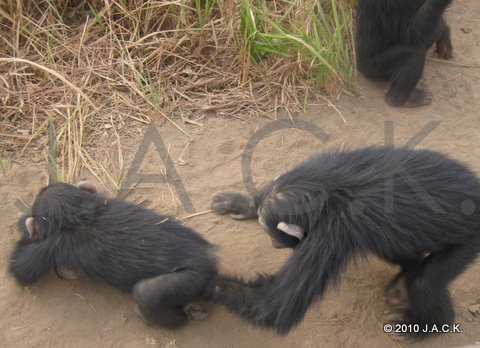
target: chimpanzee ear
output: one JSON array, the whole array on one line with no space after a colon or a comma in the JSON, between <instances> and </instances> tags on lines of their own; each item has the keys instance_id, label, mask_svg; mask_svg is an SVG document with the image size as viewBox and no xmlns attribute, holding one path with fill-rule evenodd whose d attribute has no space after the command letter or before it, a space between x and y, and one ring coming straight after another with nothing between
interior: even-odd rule
<instances>
[{"instance_id":1,"label":"chimpanzee ear","mask_svg":"<svg viewBox=\"0 0 480 348\"><path fill-rule=\"evenodd\" d=\"M96 188L91 182L87 181L81 181L77 184L77 188L78 188L83 191L88 192L93 194L97 194L97 190Z\"/></svg>"},{"instance_id":2,"label":"chimpanzee ear","mask_svg":"<svg viewBox=\"0 0 480 348\"><path fill-rule=\"evenodd\" d=\"M38 226L36 225L34 217L28 217L25 221L26 228L28 232L29 239L32 241L34 241L38 240L38 232L37 228Z\"/></svg>"},{"instance_id":3,"label":"chimpanzee ear","mask_svg":"<svg viewBox=\"0 0 480 348\"><path fill-rule=\"evenodd\" d=\"M276 228L286 233L287 234L296 238L300 241L304 238L304 229L301 227L293 224L289 224L284 222L279 222Z\"/></svg>"}]
</instances>

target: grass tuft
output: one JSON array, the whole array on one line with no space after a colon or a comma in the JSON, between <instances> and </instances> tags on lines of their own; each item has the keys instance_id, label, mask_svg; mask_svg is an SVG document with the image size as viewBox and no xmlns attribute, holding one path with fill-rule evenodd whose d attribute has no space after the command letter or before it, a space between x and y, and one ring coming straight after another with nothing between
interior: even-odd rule
<instances>
[{"instance_id":1,"label":"grass tuft","mask_svg":"<svg viewBox=\"0 0 480 348\"><path fill-rule=\"evenodd\" d=\"M242 119L265 115L272 117L280 107L292 112L303 108L309 97L337 97L342 91L357 93L353 44L352 0L110 0L46 0L42 1L6 0L0 3L0 86L0 147L7 148L43 143L48 134L48 122L54 120L57 126L58 164L92 167L93 156L86 150L104 140L105 144L116 143L118 134L129 137L139 124L164 120L171 123L189 139L182 120L194 122L205 113ZM68 169L67 177L80 175L79 169ZM80 153L67 152L68 147ZM108 178L114 184L118 178Z\"/></svg>"}]
</instances>

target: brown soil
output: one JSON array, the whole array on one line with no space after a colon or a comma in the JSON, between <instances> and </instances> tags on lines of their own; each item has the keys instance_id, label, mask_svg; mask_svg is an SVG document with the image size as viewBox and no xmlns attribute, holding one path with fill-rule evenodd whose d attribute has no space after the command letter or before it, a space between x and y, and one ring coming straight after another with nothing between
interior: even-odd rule
<instances>
[{"instance_id":1,"label":"brown soil","mask_svg":"<svg viewBox=\"0 0 480 348\"><path fill-rule=\"evenodd\" d=\"M135 315L131 297L107 286L87 279L59 280L52 273L28 288L20 288L5 271L9 253L17 237L15 223L19 209L14 203L20 198L30 203L38 190L46 181L45 164L32 163L8 167L0 179L0 204L4 226L0 240L0 250L2 254L0 280L0 341L3 347L139 347L147 346L180 347L374 347L402 346L384 333L382 328L388 309L383 293L384 287L397 269L373 258L350 265L338 289L329 289L321 301L312 306L302 323L287 336L280 336L271 331L255 328L219 306L212 306L209 320L192 322L180 331L170 331L148 327ZM480 60L480 3L476 0L457 0L448 13L455 49L455 61L478 68L469 68L428 60L424 80L434 95L433 105L415 109L391 109L383 101L383 86L361 79L361 98L342 97L334 106L326 102L310 106L308 112L299 118L321 128L329 137L323 142L308 132L292 129L280 130L263 139L255 149L252 162L252 175L257 185L271 179L312 152L336 146L358 147L371 144L384 144L386 121L392 121L394 142L398 145L406 143L423 127L433 121L440 122L417 146L441 151L463 161L480 173ZM245 190L241 173L242 153L249 139L260 127L273 122L265 119L242 122L232 119L206 118L203 126L185 125L194 140L190 143L174 128L167 125L158 128L196 212L209 209L210 194L219 190ZM219 247L223 271L251 277L257 272L276 271L292 251L272 249L266 235L255 221L242 222L209 213L188 219L184 223L195 228ZM450 285L456 319L464 333L439 335L410 347L452 347L480 342L480 321L469 312L468 307L480 302L480 259ZM163 212L177 213L178 198L175 194L175 185L159 184L139 184L127 198ZM165 169L163 158L151 149L141 169L146 172L158 174ZM134 149L142 141L139 136L127 149ZM136 151L125 150L131 158ZM178 208L179 216L189 214ZM92 179L88 171L83 176Z\"/></svg>"}]
</instances>

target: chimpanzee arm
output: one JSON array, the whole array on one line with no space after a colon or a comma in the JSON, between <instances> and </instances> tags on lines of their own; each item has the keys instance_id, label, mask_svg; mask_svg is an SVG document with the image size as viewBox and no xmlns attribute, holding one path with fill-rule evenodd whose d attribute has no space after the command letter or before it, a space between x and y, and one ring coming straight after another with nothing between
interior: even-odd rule
<instances>
[{"instance_id":1,"label":"chimpanzee arm","mask_svg":"<svg viewBox=\"0 0 480 348\"><path fill-rule=\"evenodd\" d=\"M246 282L240 279L226 276L219 276L215 282L212 297L213 301L220 303L247 320L257 325L271 327L283 334L287 333L300 322L311 303L320 297L326 289L327 285L337 280L342 272L349 257L350 248L340 236L343 231L329 231L328 236L323 235L321 231L315 231L307 236L294 250L292 255L277 274L269 276L260 276L256 281ZM330 236L337 236L336 240Z\"/></svg>"},{"instance_id":2,"label":"chimpanzee arm","mask_svg":"<svg viewBox=\"0 0 480 348\"><path fill-rule=\"evenodd\" d=\"M18 282L24 285L33 283L38 280L38 278L50 271L53 267L55 261L53 251L49 240L39 242L29 243L22 241L18 242L10 258L9 268L9 272L16 278Z\"/></svg>"},{"instance_id":3,"label":"chimpanzee arm","mask_svg":"<svg viewBox=\"0 0 480 348\"><path fill-rule=\"evenodd\" d=\"M433 41L433 37L442 17L443 13L452 0L427 0L419 9L416 14L413 22L409 29L408 42L414 44L423 42L429 46Z\"/></svg>"}]
</instances>

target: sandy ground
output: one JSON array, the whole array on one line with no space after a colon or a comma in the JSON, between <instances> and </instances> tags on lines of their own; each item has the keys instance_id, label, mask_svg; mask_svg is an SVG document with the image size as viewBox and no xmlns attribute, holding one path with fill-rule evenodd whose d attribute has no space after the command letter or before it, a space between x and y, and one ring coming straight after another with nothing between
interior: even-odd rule
<instances>
[{"instance_id":1,"label":"sandy ground","mask_svg":"<svg viewBox=\"0 0 480 348\"><path fill-rule=\"evenodd\" d=\"M4 224L0 237L1 266L0 279L0 343L2 347L139 347L149 346L170 347L374 347L401 346L384 334L382 329L387 308L382 289L397 269L373 258L350 265L338 289L329 289L321 301L311 307L303 322L287 336L280 336L271 331L255 328L219 306L212 306L210 319L204 321L192 322L180 331L169 331L145 326L134 312L131 297L107 286L87 279L60 280L52 273L28 288L20 288L6 272L8 255L17 237L15 223L19 210L15 203L19 198L31 203L38 189L46 183L45 164L33 164L25 166L16 166L0 179L0 207ZM305 122L306 130L286 128L271 133L261 139L253 152L251 173L256 186L266 182L293 165L312 152L336 146L360 147L365 145L390 143L405 144L413 138L419 141L417 146L439 150L465 162L480 174L480 70L428 61L424 80L435 96L433 105L417 109L391 109L383 101L383 86L361 80L361 98L342 97L335 108L327 103L314 104L299 119ZM260 118L249 122L206 117L203 126L187 125L186 129L193 138L190 142L173 127L165 124L157 129L180 177L168 183L140 184L127 198L163 212L177 213L181 216L209 209L210 194L219 190L246 190L242 176L242 159L247 143L258 130L279 123ZM276 271L292 251L271 249L268 238L255 221L241 222L212 214L205 214L183 221L219 246L223 271L253 277L255 273ZM480 302L480 259L450 285L456 319L463 333L441 335L409 346L414 347L454 347L477 343L480 348L480 320L468 312L468 307ZM448 13L455 49L455 61L474 66L480 66L480 2L476 0L457 0ZM158 174L165 170L165 153L159 154L151 146L140 170L145 173ZM140 136L125 151L132 157L142 140ZM192 205L187 213L181 206L187 195ZM313 129L323 129L324 137L317 138ZM431 129L422 136L415 136L424 127ZM167 168L167 173L172 176L172 168ZM386 130L393 128L393 137Z\"/></svg>"}]
</instances>

